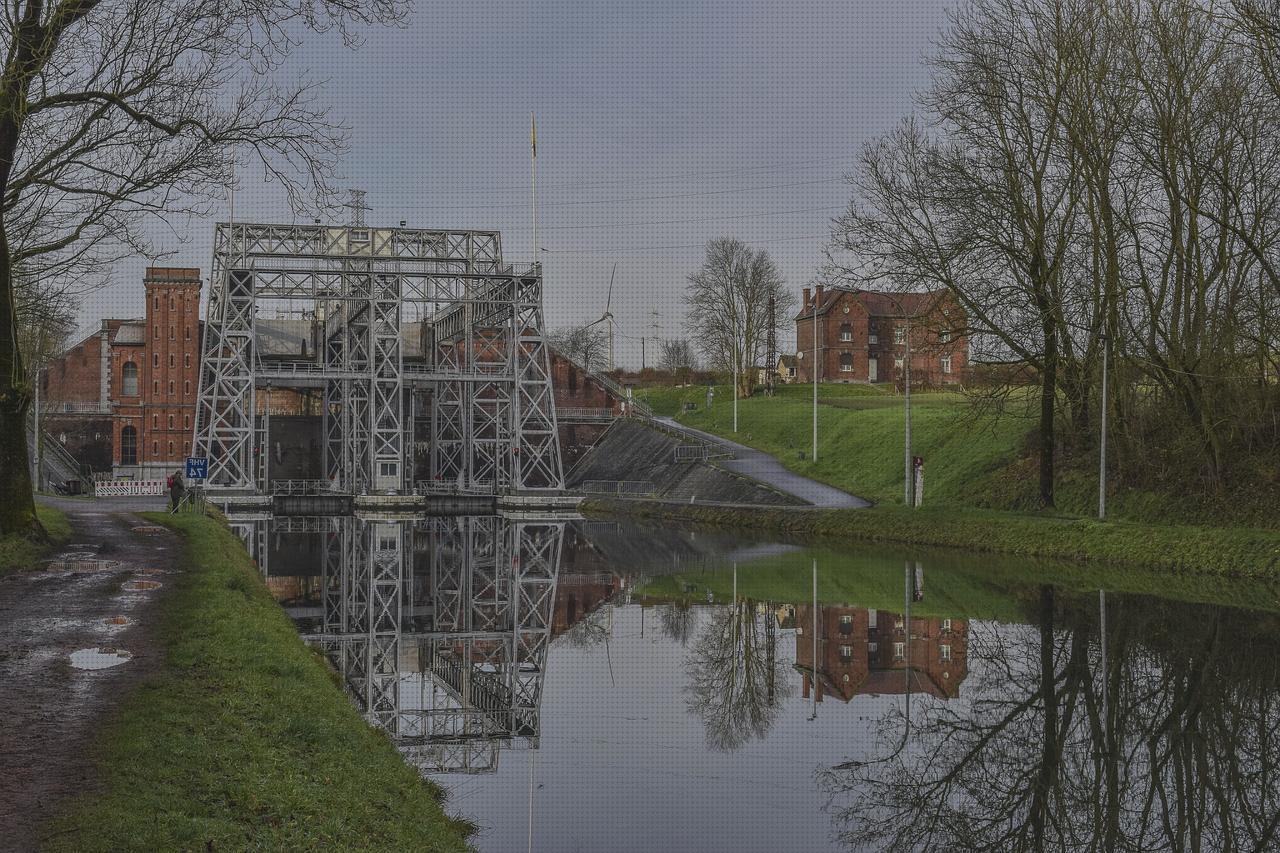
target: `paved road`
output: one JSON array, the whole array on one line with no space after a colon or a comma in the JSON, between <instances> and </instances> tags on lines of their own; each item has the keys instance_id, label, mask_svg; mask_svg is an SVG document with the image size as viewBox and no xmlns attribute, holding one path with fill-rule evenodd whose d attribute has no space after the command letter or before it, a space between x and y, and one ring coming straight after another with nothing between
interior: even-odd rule
<instances>
[{"instance_id":1,"label":"paved road","mask_svg":"<svg viewBox=\"0 0 1280 853\"><path fill-rule=\"evenodd\" d=\"M871 506L869 501L795 473L787 469L773 455L728 440L722 437L683 425L668 417L656 419L669 428L687 433L727 447L734 452L736 458L732 460L717 460L716 464L740 474L751 477L802 499L819 508L865 508Z\"/></svg>"}]
</instances>

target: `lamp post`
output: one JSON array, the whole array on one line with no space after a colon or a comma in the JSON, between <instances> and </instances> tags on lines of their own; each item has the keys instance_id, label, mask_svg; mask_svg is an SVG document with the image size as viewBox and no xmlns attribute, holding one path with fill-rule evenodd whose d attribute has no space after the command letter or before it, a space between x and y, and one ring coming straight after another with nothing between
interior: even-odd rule
<instances>
[{"instance_id":1,"label":"lamp post","mask_svg":"<svg viewBox=\"0 0 1280 853\"><path fill-rule=\"evenodd\" d=\"M818 382L819 360L818 333L818 300L815 294L813 302L813 359L811 371L813 375L812 412L812 458L816 463L818 456Z\"/></svg>"},{"instance_id":2,"label":"lamp post","mask_svg":"<svg viewBox=\"0 0 1280 853\"><path fill-rule=\"evenodd\" d=\"M738 389L740 362L740 354L738 334L737 301L735 297L732 310L733 324L733 333L731 339L731 344L733 351L733 384L734 388L733 407L733 433L738 433L738 401L739 393Z\"/></svg>"},{"instance_id":3,"label":"lamp post","mask_svg":"<svg viewBox=\"0 0 1280 853\"><path fill-rule=\"evenodd\" d=\"M910 339L911 331L910 318L899 301L899 306L904 316L905 322L904 340L905 344L904 363L905 372L904 397L904 502L907 507L914 507L914 478L912 448L911 391L911 344Z\"/></svg>"}]
</instances>

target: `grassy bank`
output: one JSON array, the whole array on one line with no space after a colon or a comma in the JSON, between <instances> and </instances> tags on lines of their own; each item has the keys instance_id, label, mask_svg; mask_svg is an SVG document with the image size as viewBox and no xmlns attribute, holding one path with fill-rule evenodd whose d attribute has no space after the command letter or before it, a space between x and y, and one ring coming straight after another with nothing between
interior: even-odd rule
<instances>
[{"instance_id":1,"label":"grassy bank","mask_svg":"<svg viewBox=\"0 0 1280 853\"><path fill-rule=\"evenodd\" d=\"M96 762L105 787L101 795L86 795L54 829L52 850L138 850L311 849L462 850L467 827L446 817L441 808L442 791L404 763L389 740L361 719L320 658L303 644L289 619L271 598L239 540L217 519L148 513L150 520L171 526L186 538L187 571L171 577L156 635L165 650L164 673L137 688L120 715L103 730Z\"/></svg>"},{"instance_id":2,"label":"grassy bank","mask_svg":"<svg viewBox=\"0 0 1280 853\"><path fill-rule=\"evenodd\" d=\"M980 618L1011 622L1027 622L1039 606L1040 586L1048 583L1060 591L1095 596L1100 588L1115 593L1158 596L1162 599L1280 613L1280 583L1245 578L1224 585L1218 577L1195 574L1172 574L1125 567L1119 570L1108 564L1059 561L1001 555L972 555L952 549L922 547L866 546L852 549L806 535L803 547L764 555L738 564L736 578L729 564L651 577L635 594L655 601L701 600L708 590L719 600L728 600L735 588L740 596L755 600L798 604L812 600L812 566L817 565L817 597L821 603L863 606L893 612L904 611L904 566L920 567L925 581L926 598L912 603L912 612L922 616Z\"/></svg>"},{"instance_id":3,"label":"grassy bank","mask_svg":"<svg viewBox=\"0 0 1280 853\"><path fill-rule=\"evenodd\" d=\"M51 544L39 544L22 537L13 536L0 538L0 575L15 571L32 567L54 547L69 540L72 530L63 512L37 503L36 510L37 516L50 538Z\"/></svg>"},{"instance_id":4,"label":"grassy bank","mask_svg":"<svg viewBox=\"0 0 1280 853\"><path fill-rule=\"evenodd\" d=\"M1096 562L1162 571L1222 577L1273 578L1280 576L1280 533L1267 530L1144 525L981 510L938 507L911 510L901 507L882 506L867 510L806 510L742 509L658 503L591 500L582 505L587 514L623 514L639 518L680 520L710 525L825 536L879 543L962 548L974 552L999 553L1049 559Z\"/></svg>"}]
</instances>

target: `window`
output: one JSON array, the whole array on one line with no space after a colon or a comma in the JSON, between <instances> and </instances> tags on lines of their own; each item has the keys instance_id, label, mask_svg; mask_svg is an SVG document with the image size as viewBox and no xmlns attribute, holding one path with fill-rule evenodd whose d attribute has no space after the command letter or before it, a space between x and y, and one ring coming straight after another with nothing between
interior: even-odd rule
<instances>
[{"instance_id":1,"label":"window","mask_svg":"<svg viewBox=\"0 0 1280 853\"><path fill-rule=\"evenodd\" d=\"M878 642L870 642L868 645L868 649L869 653L874 654L878 652Z\"/></svg>"},{"instance_id":2,"label":"window","mask_svg":"<svg viewBox=\"0 0 1280 853\"><path fill-rule=\"evenodd\" d=\"M137 433L135 428L131 426L125 426L121 432L121 465L137 465Z\"/></svg>"},{"instance_id":3,"label":"window","mask_svg":"<svg viewBox=\"0 0 1280 853\"><path fill-rule=\"evenodd\" d=\"M153 353L153 368L159 368L159 353Z\"/></svg>"},{"instance_id":4,"label":"window","mask_svg":"<svg viewBox=\"0 0 1280 853\"><path fill-rule=\"evenodd\" d=\"M878 335L874 332L869 333L869 344L878 344Z\"/></svg>"},{"instance_id":5,"label":"window","mask_svg":"<svg viewBox=\"0 0 1280 853\"><path fill-rule=\"evenodd\" d=\"M156 324L153 328L153 337L156 341L160 339L160 325Z\"/></svg>"},{"instance_id":6,"label":"window","mask_svg":"<svg viewBox=\"0 0 1280 853\"><path fill-rule=\"evenodd\" d=\"M944 330L940 332L940 341L943 343L949 343L951 339L951 332L948 330Z\"/></svg>"},{"instance_id":7,"label":"window","mask_svg":"<svg viewBox=\"0 0 1280 853\"><path fill-rule=\"evenodd\" d=\"M190 326L184 326L184 337L187 341L191 339L191 331Z\"/></svg>"},{"instance_id":8,"label":"window","mask_svg":"<svg viewBox=\"0 0 1280 853\"><path fill-rule=\"evenodd\" d=\"M894 365L896 369L901 370L904 368L904 357L895 357L894 361Z\"/></svg>"},{"instance_id":9,"label":"window","mask_svg":"<svg viewBox=\"0 0 1280 853\"><path fill-rule=\"evenodd\" d=\"M898 630L903 629L904 625L903 619L901 617L897 617L894 621L894 628Z\"/></svg>"},{"instance_id":10,"label":"window","mask_svg":"<svg viewBox=\"0 0 1280 853\"><path fill-rule=\"evenodd\" d=\"M158 396L160 392L160 385L159 380L153 380L153 395Z\"/></svg>"},{"instance_id":11,"label":"window","mask_svg":"<svg viewBox=\"0 0 1280 853\"><path fill-rule=\"evenodd\" d=\"M952 658L951 655L951 646L948 644L942 644L940 647L940 658L942 662L950 662Z\"/></svg>"},{"instance_id":12,"label":"window","mask_svg":"<svg viewBox=\"0 0 1280 853\"><path fill-rule=\"evenodd\" d=\"M852 326L847 323L840 325L840 340L845 342L852 341L853 337Z\"/></svg>"},{"instance_id":13,"label":"window","mask_svg":"<svg viewBox=\"0 0 1280 853\"><path fill-rule=\"evenodd\" d=\"M171 414L168 416L167 421L168 429L173 431L175 422L175 416Z\"/></svg>"},{"instance_id":14,"label":"window","mask_svg":"<svg viewBox=\"0 0 1280 853\"><path fill-rule=\"evenodd\" d=\"M175 327L170 325L169 330L169 340L175 340Z\"/></svg>"},{"instance_id":15,"label":"window","mask_svg":"<svg viewBox=\"0 0 1280 853\"><path fill-rule=\"evenodd\" d=\"M894 327L894 344L901 344L905 343L906 337L906 332L905 327L901 326Z\"/></svg>"},{"instance_id":16,"label":"window","mask_svg":"<svg viewBox=\"0 0 1280 853\"><path fill-rule=\"evenodd\" d=\"M124 363L122 371L122 396L137 396L139 392L138 389L138 370L137 365L132 361ZM136 444L135 446L135 457L136 455Z\"/></svg>"},{"instance_id":17,"label":"window","mask_svg":"<svg viewBox=\"0 0 1280 853\"><path fill-rule=\"evenodd\" d=\"M168 361L168 366L171 368L175 367L175 362L176 356L170 353Z\"/></svg>"},{"instance_id":18,"label":"window","mask_svg":"<svg viewBox=\"0 0 1280 853\"><path fill-rule=\"evenodd\" d=\"M168 384L168 394L172 396L175 392L175 382L171 379Z\"/></svg>"},{"instance_id":19,"label":"window","mask_svg":"<svg viewBox=\"0 0 1280 853\"><path fill-rule=\"evenodd\" d=\"M952 619L943 619L942 622L941 629L944 633L948 633L952 631Z\"/></svg>"},{"instance_id":20,"label":"window","mask_svg":"<svg viewBox=\"0 0 1280 853\"><path fill-rule=\"evenodd\" d=\"M853 357L851 353L845 352L840 355L840 370L843 372L848 372L853 370Z\"/></svg>"},{"instance_id":21,"label":"window","mask_svg":"<svg viewBox=\"0 0 1280 853\"><path fill-rule=\"evenodd\" d=\"M941 357L941 366L943 374L950 374L952 371L952 360L950 355Z\"/></svg>"},{"instance_id":22,"label":"window","mask_svg":"<svg viewBox=\"0 0 1280 853\"><path fill-rule=\"evenodd\" d=\"M840 617L840 624L847 625L852 623L852 616L847 614Z\"/></svg>"},{"instance_id":23,"label":"window","mask_svg":"<svg viewBox=\"0 0 1280 853\"><path fill-rule=\"evenodd\" d=\"M852 660L853 651L852 646L846 645L840 645L839 652L841 660L846 663Z\"/></svg>"},{"instance_id":24,"label":"window","mask_svg":"<svg viewBox=\"0 0 1280 853\"><path fill-rule=\"evenodd\" d=\"M152 430L158 429L158 414L152 414Z\"/></svg>"},{"instance_id":25,"label":"window","mask_svg":"<svg viewBox=\"0 0 1280 853\"><path fill-rule=\"evenodd\" d=\"M160 299L157 294L153 299L153 306L155 310L160 310Z\"/></svg>"},{"instance_id":26,"label":"window","mask_svg":"<svg viewBox=\"0 0 1280 853\"><path fill-rule=\"evenodd\" d=\"M153 440L152 457L153 459L159 457L158 446L158 441Z\"/></svg>"},{"instance_id":27,"label":"window","mask_svg":"<svg viewBox=\"0 0 1280 853\"><path fill-rule=\"evenodd\" d=\"M171 458L174 454L174 444L171 440L168 443L168 456Z\"/></svg>"},{"instance_id":28,"label":"window","mask_svg":"<svg viewBox=\"0 0 1280 853\"><path fill-rule=\"evenodd\" d=\"M191 356L189 353L184 356L184 367L190 368L191 364Z\"/></svg>"},{"instance_id":29,"label":"window","mask_svg":"<svg viewBox=\"0 0 1280 853\"><path fill-rule=\"evenodd\" d=\"M904 658L905 654L905 642L895 642L893 645L893 652L895 660L900 660Z\"/></svg>"},{"instance_id":30,"label":"window","mask_svg":"<svg viewBox=\"0 0 1280 853\"><path fill-rule=\"evenodd\" d=\"M189 380L184 381L184 395L188 397L191 393L191 384Z\"/></svg>"},{"instance_id":31,"label":"window","mask_svg":"<svg viewBox=\"0 0 1280 853\"><path fill-rule=\"evenodd\" d=\"M190 429L190 415L184 415L183 419L183 423L184 429Z\"/></svg>"}]
</instances>

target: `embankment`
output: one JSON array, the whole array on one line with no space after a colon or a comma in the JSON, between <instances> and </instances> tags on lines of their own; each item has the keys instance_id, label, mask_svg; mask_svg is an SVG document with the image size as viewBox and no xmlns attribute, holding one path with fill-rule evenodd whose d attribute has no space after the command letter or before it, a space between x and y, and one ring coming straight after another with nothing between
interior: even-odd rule
<instances>
[{"instance_id":1,"label":"embankment","mask_svg":"<svg viewBox=\"0 0 1280 853\"><path fill-rule=\"evenodd\" d=\"M663 500L745 504L766 506L803 505L804 501L751 478L719 467L712 461L676 459L676 448L683 446L694 446L693 442L677 433L634 419L620 419L614 423L591 450L586 453L567 478L569 488L596 492L617 483L644 483L653 497Z\"/></svg>"},{"instance_id":2,"label":"embankment","mask_svg":"<svg viewBox=\"0 0 1280 853\"><path fill-rule=\"evenodd\" d=\"M1157 571L1266 579L1280 578L1280 533L1268 530L1146 525L1006 512L944 508L909 509L885 506L856 510L709 507L657 501L589 499L581 506L582 513L596 517L617 516L682 521L715 526L825 536L843 540L962 548L970 551L1140 567Z\"/></svg>"},{"instance_id":3,"label":"embankment","mask_svg":"<svg viewBox=\"0 0 1280 853\"><path fill-rule=\"evenodd\" d=\"M289 619L272 599L242 544L217 518L155 514L149 520L169 525L186 538L187 567L164 597L156 633L166 654L162 674L138 687L118 716L102 730L95 758L102 790L87 793L50 829L48 849L73 851L122 850L342 849L464 851L469 827L444 815L442 790L405 764L388 739L364 723L321 658L302 642Z\"/></svg>"}]
</instances>

